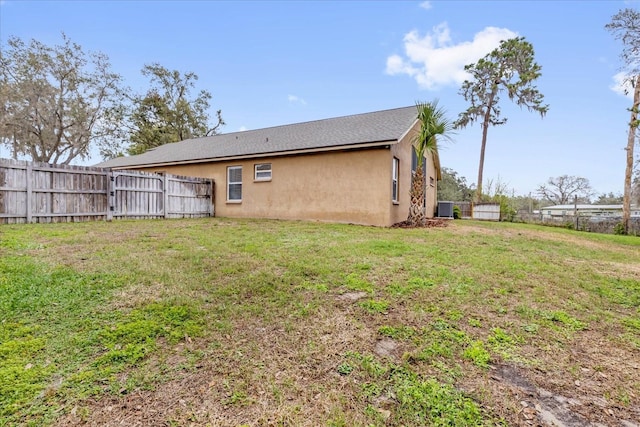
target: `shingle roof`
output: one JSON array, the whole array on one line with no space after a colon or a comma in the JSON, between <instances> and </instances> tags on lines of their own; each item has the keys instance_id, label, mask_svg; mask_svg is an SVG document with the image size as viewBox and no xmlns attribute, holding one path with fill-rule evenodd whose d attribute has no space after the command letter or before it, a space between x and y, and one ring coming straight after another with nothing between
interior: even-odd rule
<instances>
[{"instance_id":1,"label":"shingle roof","mask_svg":"<svg viewBox=\"0 0 640 427\"><path fill-rule=\"evenodd\" d=\"M361 144L384 143L395 143L406 133L415 122L417 117L415 106L320 120L254 130L244 131L186 140L161 146L136 156L121 157L101 163L99 167L120 167L214 160L223 158L275 154L303 150L320 150Z\"/></svg>"}]
</instances>

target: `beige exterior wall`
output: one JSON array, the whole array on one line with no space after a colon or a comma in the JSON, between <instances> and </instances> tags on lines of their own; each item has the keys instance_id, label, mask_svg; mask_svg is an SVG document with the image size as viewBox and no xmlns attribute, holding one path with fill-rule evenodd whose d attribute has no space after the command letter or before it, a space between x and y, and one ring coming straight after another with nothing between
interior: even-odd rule
<instances>
[{"instance_id":1,"label":"beige exterior wall","mask_svg":"<svg viewBox=\"0 0 640 427\"><path fill-rule=\"evenodd\" d=\"M313 220L383 226L388 226L407 219L409 208L409 194L411 175L411 134L408 134L402 141L389 147L260 158L147 168L135 168L148 171L163 172L179 175L212 178L215 183L214 203L216 216L225 217L264 218L302 220ZM228 166L242 166L242 202L227 202L227 170ZM433 163L430 159L427 163L427 216L433 216L435 205L435 187L429 186L429 176L436 177ZM398 204L392 202L392 163L394 156L400 160ZM254 166L263 163L271 163L272 177L270 181L254 181Z\"/></svg>"},{"instance_id":2,"label":"beige exterior wall","mask_svg":"<svg viewBox=\"0 0 640 427\"><path fill-rule=\"evenodd\" d=\"M390 225L391 181L389 149L376 148L372 149L265 158L197 164L177 165L145 169L149 171L164 171L172 174L212 178L215 183L215 216L231 217L315 220L385 226ZM242 166L242 199L240 203L227 201L227 170L228 166ZM262 163L271 163L272 177L271 181L254 181L254 166Z\"/></svg>"}]
</instances>

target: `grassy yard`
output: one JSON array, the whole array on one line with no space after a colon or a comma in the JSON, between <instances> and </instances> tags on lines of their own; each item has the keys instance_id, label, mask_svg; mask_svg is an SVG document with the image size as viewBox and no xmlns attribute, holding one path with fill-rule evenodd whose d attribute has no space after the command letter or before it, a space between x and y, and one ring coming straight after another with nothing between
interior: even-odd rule
<instances>
[{"instance_id":1,"label":"grassy yard","mask_svg":"<svg viewBox=\"0 0 640 427\"><path fill-rule=\"evenodd\" d=\"M544 425L556 419L571 427L596 422L611 426L640 421L640 238L591 234L516 224L457 221L444 228L399 229L278 221L216 219L0 226L0 425L309 426L417 426Z\"/></svg>"}]
</instances>

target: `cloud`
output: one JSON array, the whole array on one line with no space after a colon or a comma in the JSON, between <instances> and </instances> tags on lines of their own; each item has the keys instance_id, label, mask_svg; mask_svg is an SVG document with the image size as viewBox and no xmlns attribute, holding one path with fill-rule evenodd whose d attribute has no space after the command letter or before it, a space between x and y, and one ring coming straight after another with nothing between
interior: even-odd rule
<instances>
[{"instance_id":1,"label":"cloud","mask_svg":"<svg viewBox=\"0 0 640 427\"><path fill-rule=\"evenodd\" d=\"M303 99L297 96L293 95L288 95L288 101L291 103L297 103L303 105L307 105L306 101Z\"/></svg>"},{"instance_id":2,"label":"cloud","mask_svg":"<svg viewBox=\"0 0 640 427\"><path fill-rule=\"evenodd\" d=\"M625 96L630 99L633 99L634 94L633 92L633 88L630 81L629 82L628 74L624 72L619 72L613 76L613 82L610 87L611 90L620 95Z\"/></svg>"},{"instance_id":3,"label":"cloud","mask_svg":"<svg viewBox=\"0 0 640 427\"><path fill-rule=\"evenodd\" d=\"M505 28L487 27L473 36L473 40L454 44L451 37L450 30L447 23L443 22L434 28L424 36L420 36L417 30L413 30L403 37L405 55L392 55L387 58L386 73L390 75L406 74L415 79L421 89L433 90L448 85L459 85L469 76L464 70L464 66L475 62L500 45L500 41L516 37L517 33Z\"/></svg>"},{"instance_id":4,"label":"cloud","mask_svg":"<svg viewBox=\"0 0 640 427\"><path fill-rule=\"evenodd\" d=\"M241 132L248 130L247 129L247 127L245 126L239 126L241 127L237 130Z\"/></svg>"},{"instance_id":5,"label":"cloud","mask_svg":"<svg viewBox=\"0 0 640 427\"><path fill-rule=\"evenodd\" d=\"M432 7L432 5L430 1L422 1L419 6L424 9L427 10L431 9Z\"/></svg>"}]
</instances>

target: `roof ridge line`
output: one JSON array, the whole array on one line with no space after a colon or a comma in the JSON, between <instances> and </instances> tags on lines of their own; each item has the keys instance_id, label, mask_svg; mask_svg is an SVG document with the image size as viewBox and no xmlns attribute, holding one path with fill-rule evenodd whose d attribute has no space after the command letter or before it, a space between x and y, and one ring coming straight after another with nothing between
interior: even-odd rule
<instances>
[{"instance_id":1,"label":"roof ridge line","mask_svg":"<svg viewBox=\"0 0 640 427\"><path fill-rule=\"evenodd\" d=\"M261 128L242 130L244 131L237 131L226 133L220 133L210 136L227 135L232 135L237 133L241 133L255 131L292 126L295 126L317 122L353 117L380 113L414 107L412 106L406 106L404 107L399 107L387 109L368 112L351 114L340 116L327 117L327 118L311 120L300 122L290 123L278 125L269 126ZM202 139L200 138L190 138L193 139Z\"/></svg>"}]
</instances>

